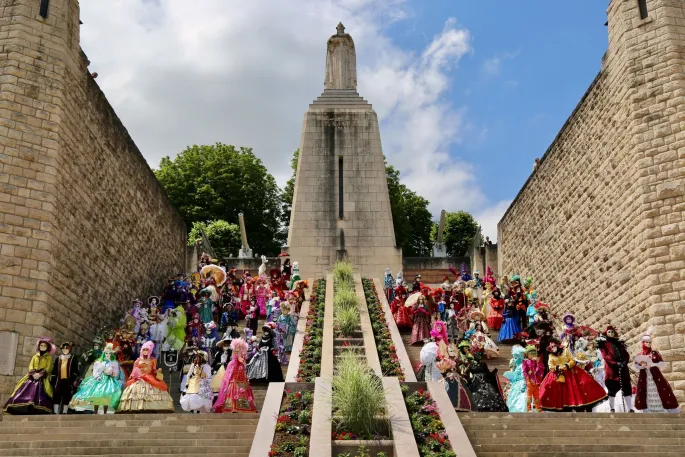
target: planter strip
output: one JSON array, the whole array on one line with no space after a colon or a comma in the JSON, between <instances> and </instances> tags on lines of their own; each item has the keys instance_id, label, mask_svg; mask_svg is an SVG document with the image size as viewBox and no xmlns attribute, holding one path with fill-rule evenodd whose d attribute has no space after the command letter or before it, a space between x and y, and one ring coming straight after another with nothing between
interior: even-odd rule
<instances>
[{"instance_id":1,"label":"planter strip","mask_svg":"<svg viewBox=\"0 0 685 457\"><path fill-rule=\"evenodd\" d=\"M383 377L380 361L376 347L373 331L362 284L361 277L359 274L355 274L354 277L355 289L356 293L360 300L360 311L361 329L364 341L367 362L369 366L379 377Z\"/></svg>"},{"instance_id":2,"label":"planter strip","mask_svg":"<svg viewBox=\"0 0 685 457\"><path fill-rule=\"evenodd\" d=\"M286 382L296 382L298 377L298 373L300 362L300 353L303 346L306 327L310 304L311 291L312 291L315 284L312 278L307 281L312 287L305 289L305 300L302 305L298 319L297 328L290 356L288 368L286 376Z\"/></svg>"}]
</instances>

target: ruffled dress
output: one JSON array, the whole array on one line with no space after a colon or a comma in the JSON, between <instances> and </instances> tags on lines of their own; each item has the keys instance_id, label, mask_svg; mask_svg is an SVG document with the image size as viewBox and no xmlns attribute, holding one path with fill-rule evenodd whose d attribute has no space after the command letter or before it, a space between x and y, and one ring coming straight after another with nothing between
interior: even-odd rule
<instances>
[{"instance_id":1,"label":"ruffled dress","mask_svg":"<svg viewBox=\"0 0 685 457\"><path fill-rule=\"evenodd\" d=\"M410 344L422 343L426 339L430 337L430 329L431 317L428 311L425 307L419 306L413 310L413 323Z\"/></svg>"},{"instance_id":2,"label":"ruffled dress","mask_svg":"<svg viewBox=\"0 0 685 457\"><path fill-rule=\"evenodd\" d=\"M53 388L49 381L50 375L53 369L53 359L51 354L45 353L44 355L34 354L30 362L28 374L21 378L11 396L5 405L4 411L10 414L53 414ZM38 379L34 379L33 375L39 372L42 376Z\"/></svg>"},{"instance_id":3,"label":"ruffled dress","mask_svg":"<svg viewBox=\"0 0 685 457\"><path fill-rule=\"evenodd\" d=\"M168 392L168 388L165 382L156 378L156 359L145 359L141 357L136 360L131 376L127 382L123 394L122 394L118 412L173 412L174 408L173 401Z\"/></svg>"},{"instance_id":4,"label":"ruffled dress","mask_svg":"<svg viewBox=\"0 0 685 457\"><path fill-rule=\"evenodd\" d=\"M543 410L552 411L567 411L582 408L588 408L598 404L606 399L607 394L602 386L586 371L575 365L575 361L568 350L564 349L560 355L549 354L548 364L550 370L545 377L540 387L540 402ZM556 367L564 368L557 373ZM570 369L565 369L567 364Z\"/></svg>"},{"instance_id":5,"label":"ruffled dress","mask_svg":"<svg viewBox=\"0 0 685 457\"><path fill-rule=\"evenodd\" d=\"M499 330L503 323L503 316L502 312L504 309L504 299L501 298L498 300L491 296L489 310L487 314L487 323L488 327L495 330Z\"/></svg>"},{"instance_id":6,"label":"ruffled dress","mask_svg":"<svg viewBox=\"0 0 685 457\"><path fill-rule=\"evenodd\" d=\"M70 408L78 408L89 409L94 406L107 406L115 410L119 405L125 381L124 374L116 361L108 361L96 361L93 366L93 374L85 379L80 385L77 391L70 402Z\"/></svg>"},{"instance_id":7,"label":"ruffled dress","mask_svg":"<svg viewBox=\"0 0 685 457\"><path fill-rule=\"evenodd\" d=\"M514 307L505 307L503 314L504 322L500 330L498 338L498 342L503 342L515 340L515 335L521 332L518 316Z\"/></svg>"},{"instance_id":8,"label":"ruffled dress","mask_svg":"<svg viewBox=\"0 0 685 457\"><path fill-rule=\"evenodd\" d=\"M404 304L400 298L396 297L393 301L394 307L396 308L393 314L396 324L398 328L412 328L412 318L411 313L408 307L404 306Z\"/></svg>"},{"instance_id":9,"label":"ruffled dress","mask_svg":"<svg viewBox=\"0 0 685 457\"><path fill-rule=\"evenodd\" d=\"M511 371L503 373L503 376L510 381L510 387L506 402L509 412L527 412L527 385L523 373L522 366L522 362L518 362L515 368Z\"/></svg>"},{"instance_id":10,"label":"ruffled dress","mask_svg":"<svg viewBox=\"0 0 685 457\"><path fill-rule=\"evenodd\" d=\"M471 394L472 404L472 410L479 412L508 412L508 408L501 394L501 390L497 376L497 369L490 371L485 363L479 362L472 362L470 369L471 377L467 385L468 389Z\"/></svg>"},{"instance_id":11,"label":"ruffled dress","mask_svg":"<svg viewBox=\"0 0 685 457\"><path fill-rule=\"evenodd\" d=\"M249 412L257 412L254 400L254 396L249 384L246 373L245 361L234 357L228 365L227 369L222 381L217 400L214 404L213 408L216 413Z\"/></svg>"},{"instance_id":12,"label":"ruffled dress","mask_svg":"<svg viewBox=\"0 0 685 457\"><path fill-rule=\"evenodd\" d=\"M653 364L650 368L644 368L637 363L633 364L633 370L639 373L637 388L637 393L635 399L635 408L647 412L680 412L679 404L672 390L670 385L661 372L666 365L658 351L650 351L646 355L650 357Z\"/></svg>"},{"instance_id":13,"label":"ruffled dress","mask_svg":"<svg viewBox=\"0 0 685 457\"><path fill-rule=\"evenodd\" d=\"M212 376L211 375L211 367L207 364L200 366L193 365L190 370L191 376L188 377L185 390L186 394L181 398L180 402L181 406L184 411L198 411L202 413L207 413L211 411L212 407L213 393L211 385Z\"/></svg>"}]
</instances>

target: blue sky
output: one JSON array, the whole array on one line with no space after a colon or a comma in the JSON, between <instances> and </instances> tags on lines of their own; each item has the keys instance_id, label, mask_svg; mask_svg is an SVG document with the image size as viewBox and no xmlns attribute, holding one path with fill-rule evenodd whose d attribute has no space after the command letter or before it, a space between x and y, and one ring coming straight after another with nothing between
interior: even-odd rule
<instances>
[{"instance_id":1,"label":"blue sky","mask_svg":"<svg viewBox=\"0 0 685 457\"><path fill-rule=\"evenodd\" d=\"M300 143L303 113L323 89L326 41L341 20L356 41L359 93L372 103L380 119L383 151L390 163L399 169L404 183L431 202L430 209L437 220L441 209L471 211L489 236L495 238L496 224L529 175L535 158L541 157L597 73L607 45L606 0L547 1L401 0L199 0L192 2L175 0L115 0L81 2L81 44L99 77L97 81L152 168L157 167L162 156L174 156L189 145L222 143L251 147L282 186L290 176L289 158Z\"/></svg>"},{"instance_id":2,"label":"blue sky","mask_svg":"<svg viewBox=\"0 0 685 457\"><path fill-rule=\"evenodd\" d=\"M450 147L451 156L472 162L484 193L490 202L513 199L531 172L534 159L542 156L600 69L601 59L607 48L606 2L594 0L554 2L548 0L500 1L431 0L411 2L411 17L389 26L388 34L402 48L419 51L442 29L447 18L454 17L459 27L467 29L471 35L472 51L464 56L452 73L453 80L447 96L455 106L465 107L465 128L461 135L461 142Z\"/></svg>"}]
</instances>

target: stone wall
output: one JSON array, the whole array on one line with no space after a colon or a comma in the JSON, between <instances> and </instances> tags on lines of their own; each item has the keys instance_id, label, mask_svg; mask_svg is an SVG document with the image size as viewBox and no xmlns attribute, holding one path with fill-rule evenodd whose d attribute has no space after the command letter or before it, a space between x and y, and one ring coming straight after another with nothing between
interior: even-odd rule
<instances>
[{"instance_id":1,"label":"stone wall","mask_svg":"<svg viewBox=\"0 0 685 457\"><path fill-rule=\"evenodd\" d=\"M87 61L79 46L79 9L77 0L51 0L47 19L41 18L38 13L40 2L31 0L0 1L0 186L0 329L18 333L18 354L13 376L0 376L0 398L4 399L20 375L25 374L37 336L50 335L59 342L69 339L84 347L88 345L95 329L120 317L132 298L159 292L165 278L184 269L186 228L144 159L87 69Z\"/></svg>"},{"instance_id":2,"label":"stone wall","mask_svg":"<svg viewBox=\"0 0 685 457\"><path fill-rule=\"evenodd\" d=\"M500 222L498 228L500 274L532 275L542 298L551 302L555 312L572 311L580 323L602 328L610 322L619 328L632 345L633 353L637 352L639 335L650 325L655 327L655 346L667 360L666 376L674 385L681 401L685 399L685 191L685 71L685 3L680 0L648 0L649 17L641 20L635 0L613 0L608 8L609 44L600 72Z\"/></svg>"}]
</instances>

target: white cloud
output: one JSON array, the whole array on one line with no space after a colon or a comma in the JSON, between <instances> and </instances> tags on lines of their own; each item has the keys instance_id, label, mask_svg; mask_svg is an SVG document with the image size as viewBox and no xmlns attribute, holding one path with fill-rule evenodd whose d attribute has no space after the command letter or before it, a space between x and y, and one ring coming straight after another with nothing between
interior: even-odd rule
<instances>
[{"instance_id":1,"label":"white cloud","mask_svg":"<svg viewBox=\"0 0 685 457\"><path fill-rule=\"evenodd\" d=\"M488 236L493 242L497 240L497 225L499 221L504 214L511 203L511 200L503 200L488 208L475 212L474 217L481 226L483 237Z\"/></svg>"},{"instance_id":2,"label":"white cloud","mask_svg":"<svg viewBox=\"0 0 685 457\"><path fill-rule=\"evenodd\" d=\"M475 211L488 205L469 162L450 156L450 148L464 139L466 107L453 106L447 99L459 60L471 50L470 33L451 19L420 53L407 52L394 44L385 32L386 25L410 16L405 0L203 0L197 3L178 0L112 0L81 2L81 44L92 63L89 70L100 73L97 80L151 166L157 167L162 156L173 156L189 145L219 142L252 147L281 185L289 178L291 153L299 146L302 117L310 102L323 91L326 40L341 20L357 43L359 93L374 105L381 121L384 151L390 163L400 169L404 183L431 201L431 210L436 217L441 209Z\"/></svg>"},{"instance_id":3,"label":"white cloud","mask_svg":"<svg viewBox=\"0 0 685 457\"><path fill-rule=\"evenodd\" d=\"M498 76L501 72L504 61L509 60L513 60L520 54L520 50L512 52L507 52L493 56L493 57L484 61L482 65L482 71L486 76L493 77Z\"/></svg>"}]
</instances>

